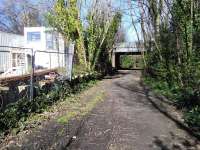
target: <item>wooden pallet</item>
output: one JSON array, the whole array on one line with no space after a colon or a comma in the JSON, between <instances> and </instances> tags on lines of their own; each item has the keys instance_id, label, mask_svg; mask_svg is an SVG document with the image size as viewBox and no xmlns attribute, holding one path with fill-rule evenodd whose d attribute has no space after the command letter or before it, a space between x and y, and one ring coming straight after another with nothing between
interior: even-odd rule
<instances>
[{"instance_id":1,"label":"wooden pallet","mask_svg":"<svg viewBox=\"0 0 200 150\"><path fill-rule=\"evenodd\" d=\"M19 76L6 77L0 78L0 85L3 86L7 86L13 84L15 84L21 82L28 82L30 80L31 76L31 74L28 74ZM49 74L51 72L57 72L57 69L46 69L48 70L44 70L36 71L34 74L34 79L35 77L39 77Z\"/></svg>"}]
</instances>

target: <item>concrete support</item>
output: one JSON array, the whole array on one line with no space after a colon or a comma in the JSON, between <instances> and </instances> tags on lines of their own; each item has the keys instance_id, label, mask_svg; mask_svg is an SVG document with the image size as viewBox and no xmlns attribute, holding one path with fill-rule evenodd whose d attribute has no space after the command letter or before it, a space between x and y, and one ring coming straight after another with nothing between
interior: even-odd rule
<instances>
[{"instance_id":1,"label":"concrete support","mask_svg":"<svg viewBox=\"0 0 200 150\"><path fill-rule=\"evenodd\" d=\"M115 59L115 53L112 53L112 67L115 68L116 68Z\"/></svg>"},{"instance_id":2,"label":"concrete support","mask_svg":"<svg viewBox=\"0 0 200 150\"><path fill-rule=\"evenodd\" d=\"M142 55L141 52L113 52L112 55L112 67L116 69L122 69L120 65L120 56L123 55L133 55L131 56L135 57L136 60L139 59L140 56ZM138 69L137 68L136 62L133 67L134 68Z\"/></svg>"},{"instance_id":3,"label":"concrete support","mask_svg":"<svg viewBox=\"0 0 200 150\"><path fill-rule=\"evenodd\" d=\"M112 67L118 69L119 69L120 65L120 54L118 53L112 53Z\"/></svg>"},{"instance_id":4,"label":"concrete support","mask_svg":"<svg viewBox=\"0 0 200 150\"><path fill-rule=\"evenodd\" d=\"M120 55L121 57L120 53L115 53L115 67L116 69L120 69Z\"/></svg>"}]
</instances>

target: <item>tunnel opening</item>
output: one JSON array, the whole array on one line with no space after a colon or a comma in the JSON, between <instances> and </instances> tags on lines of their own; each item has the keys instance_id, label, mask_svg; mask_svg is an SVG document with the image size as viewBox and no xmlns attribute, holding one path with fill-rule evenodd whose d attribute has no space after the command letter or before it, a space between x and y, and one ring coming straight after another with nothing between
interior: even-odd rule
<instances>
[{"instance_id":1,"label":"tunnel opening","mask_svg":"<svg viewBox=\"0 0 200 150\"><path fill-rule=\"evenodd\" d=\"M115 68L118 70L142 70L144 67L143 58L141 54L142 53L133 52L135 53L115 53Z\"/></svg>"}]
</instances>

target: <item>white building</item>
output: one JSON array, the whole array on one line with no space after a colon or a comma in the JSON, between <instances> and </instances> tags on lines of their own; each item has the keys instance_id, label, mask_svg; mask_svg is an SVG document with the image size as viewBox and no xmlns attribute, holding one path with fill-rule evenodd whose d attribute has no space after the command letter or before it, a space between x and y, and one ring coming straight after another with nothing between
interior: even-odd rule
<instances>
[{"instance_id":1,"label":"white building","mask_svg":"<svg viewBox=\"0 0 200 150\"><path fill-rule=\"evenodd\" d=\"M52 28L40 27L26 27L28 28L24 28L24 35L25 47L32 48L35 53L35 64L37 69L37 67L42 68L46 68L51 69L49 68L63 67L65 63L65 57L64 52L65 54L65 48L64 39L61 35L61 34L56 33Z\"/></svg>"},{"instance_id":2,"label":"white building","mask_svg":"<svg viewBox=\"0 0 200 150\"><path fill-rule=\"evenodd\" d=\"M10 68L22 65L24 65L24 61L23 63L20 58L25 58L24 51L22 51L18 48L10 48L13 47L24 47L24 36L20 35L13 34L2 32L0 30L0 72L4 72L8 70Z\"/></svg>"},{"instance_id":3,"label":"white building","mask_svg":"<svg viewBox=\"0 0 200 150\"><path fill-rule=\"evenodd\" d=\"M4 45L2 46L20 47L24 47L24 37L23 35L19 35L15 34L7 33L0 31L0 46Z\"/></svg>"},{"instance_id":4,"label":"white building","mask_svg":"<svg viewBox=\"0 0 200 150\"><path fill-rule=\"evenodd\" d=\"M6 33L4 32L0 32L0 72L5 72L11 68L16 67L23 67L25 71L22 71L27 73L31 66L32 51L34 52L35 56L35 65L36 69L39 68L49 69L52 68L57 68L64 67L66 55L64 54L65 52L65 47L64 38L59 34L55 32L52 28L40 27L25 27L24 30L24 36L20 35Z\"/></svg>"}]
</instances>

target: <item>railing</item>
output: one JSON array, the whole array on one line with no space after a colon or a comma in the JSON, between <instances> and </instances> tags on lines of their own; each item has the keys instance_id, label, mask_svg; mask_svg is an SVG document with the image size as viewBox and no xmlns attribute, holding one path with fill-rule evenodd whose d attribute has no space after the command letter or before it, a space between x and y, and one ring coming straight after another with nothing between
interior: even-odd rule
<instances>
[{"instance_id":1,"label":"railing","mask_svg":"<svg viewBox=\"0 0 200 150\"><path fill-rule=\"evenodd\" d=\"M58 52L55 50L49 51L35 50L28 48L14 47L4 46L0 46L0 108L1 108L8 104L16 101L22 98L27 98L33 100L35 93L35 86L53 82L53 80L59 76L63 77L70 80L72 75L73 55L73 50L67 50L72 52L70 53Z\"/></svg>"}]
</instances>

